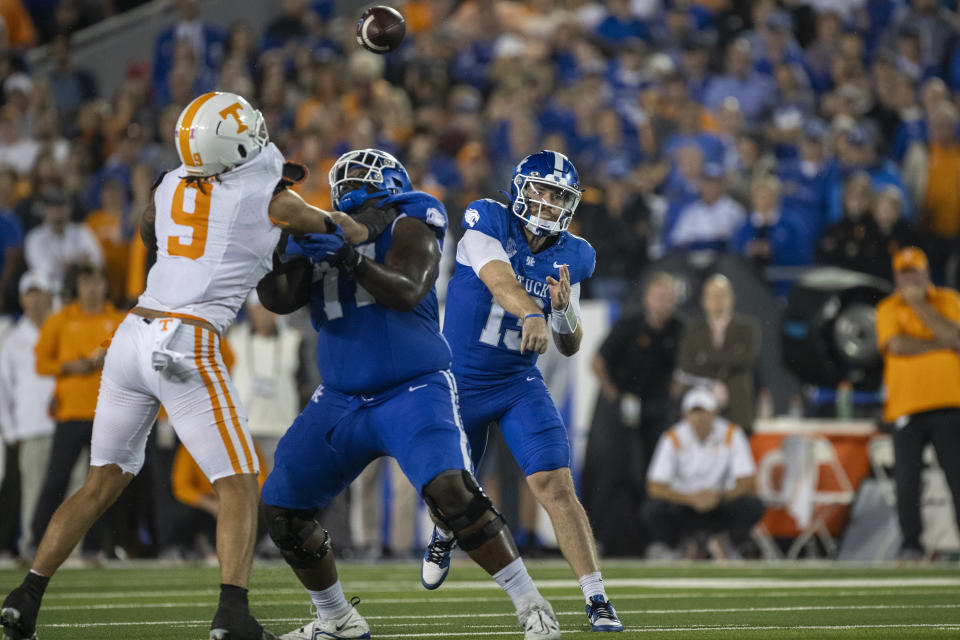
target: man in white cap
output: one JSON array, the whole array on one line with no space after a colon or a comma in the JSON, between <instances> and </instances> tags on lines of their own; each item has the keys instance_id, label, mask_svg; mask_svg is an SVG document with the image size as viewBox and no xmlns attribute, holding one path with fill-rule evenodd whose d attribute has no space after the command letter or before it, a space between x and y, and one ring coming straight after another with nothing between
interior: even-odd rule
<instances>
[{"instance_id":1,"label":"man in white cap","mask_svg":"<svg viewBox=\"0 0 960 640\"><path fill-rule=\"evenodd\" d=\"M52 283L37 272L27 271L19 281L20 303L24 313L8 335L0 351L0 433L6 446L17 448L16 466L8 469L8 473L19 473L20 487L20 521L23 534L19 542L20 555L27 555L34 543L30 538L30 524L47 471L49 455L55 425L49 411L55 384L54 378L37 374L34 349L40 328L52 309L54 290Z\"/></svg>"},{"instance_id":2,"label":"man in white cap","mask_svg":"<svg viewBox=\"0 0 960 640\"><path fill-rule=\"evenodd\" d=\"M742 429L725 419L717 416L718 405L713 393L705 388L694 388L687 392L682 402L683 420L663 434L657 446L647 475L648 499L641 508L642 519L654 539L673 548L682 540L706 539L706 548L718 559L725 557L726 536L738 547L748 540L750 529L763 517L765 506L754 494L755 467L748 441Z\"/></svg>"}]
</instances>

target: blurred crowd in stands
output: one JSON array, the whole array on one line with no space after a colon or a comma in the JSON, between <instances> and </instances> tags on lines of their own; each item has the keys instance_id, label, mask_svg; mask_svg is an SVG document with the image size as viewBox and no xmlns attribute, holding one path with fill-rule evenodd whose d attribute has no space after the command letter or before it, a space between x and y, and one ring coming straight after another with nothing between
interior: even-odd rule
<instances>
[{"instance_id":1,"label":"blurred crowd in stands","mask_svg":"<svg viewBox=\"0 0 960 640\"><path fill-rule=\"evenodd\" d=\"M127 74L114 91L100 88L93 69L82 68L72 61L75 31L140 3L138 0L0 0L0 311L41 325L43 315L23 298L35 290L63 299L64 279L75 263L103 266L106 303L123 311L141 293L151 258L135 231L155 178L179 164L172 136L179 111L197 94L225 89L248 97L264 113L271 138L289 158L307 164L309 177L298 189L310 203L329 208L328 168L348 148L380 147L400 157L415 184L447 204L454 241L465 204L479 197L497 197L520 157L545 147L565 152L579 169L585 194L571 229L587 238L599 253L594 277L585 284L584 297L623 302L648 264L674 251L740 255L782 299L804 266L835 265L890 279L890 255L900 246L917 245L928 251L934 281L955 285L960 270L960 17L955 3L936 0L409 0L394 3L406 18L408 34L399 51L379 57L357 47L351 7L346 15L330 1L282 0L269 24L249 24L240 16L201 19L199 0L176 0L173 23L157 35L151 58L108 62L125 65ZM723 299L730 283L714 282L716 296L704 290L705 325L687 328L678 365L693 380L706 380L747 430L755 409L750 357L758 347L750 319L735 318ZM628 394L639 397L640 380L616 381L617 331L646 331L651 343L637 345L664 350L663 334L679 345L683 331L656 276L641 296L646 316L630 320L643 326L616 330L594 369L625 420L652 420L659 402L645 400L643 417L633 417ZM283 403L302 407L317 374L310 370L309 331L279 339L282 332L254 312L234 335L248 364L256 348L272 354L270 362L296 378ZM252 415L289 417L248 403L257 396L276 398L272 372L248 373L250 398L244 398ZM726 333L737 334L744 348L726 355L697 356ZM27 62L30 47L46 44L49 63L41 74ZM168 494L173 448L166 469L141 491ZM664 387L677 365L675 351L658 355L669 377L649 382ZM192 508L211 511L198 488L180 491ZM672 412L664 408L659 431L677 416L677 390L668 393ZM0 531L0 548L14 551L9 531ZM256 334L276 339L269 348L257 345ZM660 432L647 437L647 460ZM160 524L176 531L174 518Z\"/></svg>"}]
</instances>

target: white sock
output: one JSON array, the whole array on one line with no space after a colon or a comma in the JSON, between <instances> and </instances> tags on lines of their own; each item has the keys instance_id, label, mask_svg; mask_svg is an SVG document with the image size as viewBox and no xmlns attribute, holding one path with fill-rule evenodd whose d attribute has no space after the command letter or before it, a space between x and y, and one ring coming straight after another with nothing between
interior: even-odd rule
<instances>
[{"instance_id":1,"label":"white sock","mask_svg":"<svg viewBox=\"0 0 960 640\"><path fill-rule=\"evenodd\" d=\"M598 595L602 595L605 601L607 598L603 584L601 573L598 571L581 576L578 581L586 601L589 603L591 597Z\"/></svg>"},{"instance_id":2,"label":"white sock","mask_svg":"<svg viewBox=\"0 0 960 640\"><path fill-rule=\"evenodd\" d=\"M438 526L435 527L435 528L439 536L442 540L447 541L454 539L454 534L452 531L448 531Z\"/></svg>"},{"instance_id":3,"label":"white sock","mask_svg":"<svg viewBox=\"0 0 960 640\"><path fill-rule=\"evenodd\" d=\"M529 575L521 558L517 558L492 576L495 580L504 590L513 602L518 612L530 600L540 598L540 594Z\"/></svg>"},{"instance_id":4,"label":"white sock","mask_svg":"<svg viewBox=\"0 0 960 640\"><path fill-rule=\"evenodd\" d=\"M339 618L348 612L350 608L350 604L345 598L340 581L338 579L334 585L319 591L307 590L313 603L317 609L317 615L321 618Z\"/></svg>"}]
</instances>

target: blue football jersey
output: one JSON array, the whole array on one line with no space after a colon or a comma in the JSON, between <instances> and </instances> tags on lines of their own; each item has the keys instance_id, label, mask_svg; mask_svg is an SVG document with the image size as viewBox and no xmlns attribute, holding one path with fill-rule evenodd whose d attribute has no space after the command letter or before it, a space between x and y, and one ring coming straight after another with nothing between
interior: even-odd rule
<instances>
[{"instance_id":1,"label":"blue football jersey","mask_svg":"<svg viewBox=\"0 0 960 640\"><path fill-rule=\"evenodd\" d=\"M505 311L493 298L491 293L470 266L457 262L448 290L443 332L453 351L453 371L460 383L490 384L528 371L535 366L538 353L531 351L520 354L522 320ZM566 231L560 233L554 244L534 255L525 237L522 223L505 205L493 200L485 199L472 202L465 211L462 223L465 229L479 231L500 241L520 282L531 296L540 302L545 314L550 315L551 307L547 276L558 278L560 265L567 264L570 274L571 285L583 281L593 273L596 257L595 250L587 241Z\"/></svg>"},{"instance_id":2,"label":"blue football jersey","mask_svg":"<svg viewBox=\"0 0 960 640\"><path fill-rule=\"evenodd\" d=\"M450 368L451 350L439 329L439 312L435 286L411 312L401 312L377 303L373 295L358 285L354 278L322 262L314 266L314 279L310 303L311 321L318 332L317 361L325 386L346 394L371 393L391 387L418 376ZM447 217L443 204L433 197L423 192L408 192L386 198L383 203L399 206L402 217L413 217L424 221L436 235L441 248L447 225ZM391 245L393 225L373 241L357 246L357 251L382 264Z\"/></svg>"}]
</instances>

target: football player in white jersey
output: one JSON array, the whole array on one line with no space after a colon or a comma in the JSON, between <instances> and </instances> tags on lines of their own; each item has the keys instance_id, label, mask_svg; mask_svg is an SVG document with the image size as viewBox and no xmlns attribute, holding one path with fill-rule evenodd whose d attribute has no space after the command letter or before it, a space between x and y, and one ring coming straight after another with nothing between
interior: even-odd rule
<instances>
[{"instance_id":1,"label":"football player in white jersey","mask_svg":"<svg viewBox=\"0 0 960 640\"><path fill-rule=\"evenodd\" d=\"M262 115L243 98L232 93L207 93L193 100L180 115L174 141L183 165L161 177L154 190L154 202L144 214L140 236L157 250L157 261L149 271L146 290L115 332L104 361L91 446L91 467L84 486L61 505L51 520L26 579L4 601L0 614L5 639L35 639L37 617L46 583L101 514L115 501L143 465L146 439L162 404L182 442L213 484L220 504L217 528L217 548L221 569L220 603L209 632L211 640L266 640L276 638L257 623L248 610L247 589L255 540L259 489L257 482L258 464L243 408L220 355L220 340L250 291L272 267L271 257L284 230L293 234L327 232L329 218L340 224L351 243L376 235L392 221L389 212L371 211L367 219L352 219L336 212L329 214L311 206L287 188L304 177L304 169L285 160L269 139Z\"/></svg>"}]
</instances>

